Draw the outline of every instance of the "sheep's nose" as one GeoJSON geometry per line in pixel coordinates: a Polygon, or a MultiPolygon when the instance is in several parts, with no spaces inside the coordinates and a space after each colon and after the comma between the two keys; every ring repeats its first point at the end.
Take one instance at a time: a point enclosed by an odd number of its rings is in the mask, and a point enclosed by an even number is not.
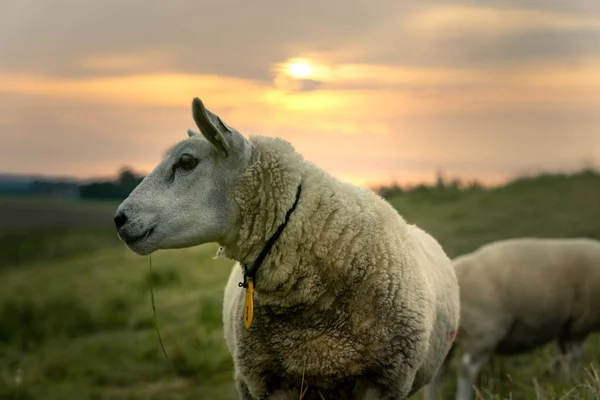
{"type": "Polygon", "coordinates": [[[128,219],[124,212],[120,212],[116,214],[114,218],[114,222],[117,229],[121,228],[127,221],[128,219]]]}

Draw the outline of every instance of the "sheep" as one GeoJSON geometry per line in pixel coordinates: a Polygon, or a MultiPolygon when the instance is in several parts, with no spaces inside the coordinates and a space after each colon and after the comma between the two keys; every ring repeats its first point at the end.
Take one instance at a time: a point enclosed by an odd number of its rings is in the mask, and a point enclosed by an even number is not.
{"type": "Polygon", "coordinates": [[[449,350],[458,327],[459,309],[458,283],[449,258],[436,240],[417,226],[408,224],[390,204],[371,190],[342,182],[306,160],[284,139],[259,136],[244,137],[207,109],[199,98],[193,98],[192,113],[201,135],[188,130],[189,138],[177,144],[169,154],[131,193],[118,207],[115,222],[119,236],[133,252],[145,256],[159,249],[180,248],[216,241],[220,246],[217,256],[235,261],[224,291],[223,318],[225,341],[234,363],[234,380],[240,399],[299,399],[301,389],[305,399],[405,399],[431,380],[449,350]]]}
{"type": "MultiPolygon", "coordinates": [[[[564,372],[572,376],[577,370],[587,335],[600,330],[600,241],[586,238],[544,238],[524,237],[502,240],[484,245],[472,253],[459,256],[452,261],[459,281],[461,317],[455,346],[462,350],[459,369],[456,399],[463,400],[471,399],[473,395],[473,386],[481,368],[493,353],[506,356],[529,352],[556,339],[560,350],[567,360],[564,372]]],[[[434,399],[440,382],[453,352],[453,348],[431,384],[426,388],[425,395],[426,399],[434,399]]]]}

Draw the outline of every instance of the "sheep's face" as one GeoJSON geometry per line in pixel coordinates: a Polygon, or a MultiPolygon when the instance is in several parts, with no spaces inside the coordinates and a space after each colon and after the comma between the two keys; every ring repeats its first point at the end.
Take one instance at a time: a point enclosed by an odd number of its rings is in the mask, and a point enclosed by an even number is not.
{"type": "Polygon", "coordinates": [[[158,166],[148,175],[119,207],[115,216],[115,223],[119,236],[131,250],[141,255],[147,255],[159,249],[178,248],[188,247],[209,242],[219,242],[226,234],[232,211],[230,207],[229,194],[235,180],[244,170],[248,161],[250,149],[247,140],[236,131],[224,125],[218,117],[206,110],[199,99],[194,99],[193,106],[194,118],[203,135],[189,131],[190,138],[178,143],[158,166]]]}

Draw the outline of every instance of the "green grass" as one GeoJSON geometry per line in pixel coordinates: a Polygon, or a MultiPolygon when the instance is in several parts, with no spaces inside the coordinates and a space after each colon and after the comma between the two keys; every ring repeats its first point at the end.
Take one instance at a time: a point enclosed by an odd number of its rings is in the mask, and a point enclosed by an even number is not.
{"type": "Polygon", "coordinates": [[[104,226],[112,219],[119,202],[106,201],[67,199],[31,196],[0,196],[0,232],[15,231],[26,233],[43,229],[65,228],[86,228],[104,226]]]}
{"type": "Polygon", "coordinates": [[[502,187],[484,191],[478,190],[460,193],[433,190],[429,193],[418,192],[398,196],[390,199],[391,204],[395,206],[408,222],[417,224],[438,239],[449,256],[453,257],[471,251],[488,242],[505,238],[523,236],[558,237],[573,237],[582,236],[600,239],[600,175],[592,173],[583,173],[572,175],[548,175],[535,178],[521,179],[502,187]]]}
{"type": "Polygon", "coordinates": [[[19,268],[8,268],[1,273],[2,289],[0,296],[0,400],[16,391],[15,378],[19,370],[22,377],[21,390],[32,398],[55,399],[187,399],[198,398],[199,393],[214,393],[210,398],[219,399],[233,398],[232,365],[222,335],[220,307],[223,288],[231,263],[212,259],[216,246],[204,246],[187,250],[160,252],[153,256],[154,272],[149,274],[147,257],[136,256],[120,245],[115,247],[56,262],[38,262],[19,268]],[[170,361],[164,359],[153,323],[149,292],[150,281],[153,285],[162,337],[170,361]]]}
{"type": "MultiPolygon", "coordinates": [[[[222,293],[232,262],[213,259],[217,245],[206,245],[184,250],[160,251],[152,256],[153,272],[149,272],[148,258],[134,255],[119,242],[111,225],[116,203],[47,202],[37,199],[20,208],[23,226],[0,226],[0,323],[0,399],[129,399],[236,399],[231,362],[222,333],[221,313],[222,293]],[[155,331],[150,300],[150,287],[154,288],[160,330],[169,359],[165,360],[155,331]],[[56,218],[60,212],[70,217],[56,218]]],[[[516,236],[583,236],[600,238],[600,176],[589,172],[572,176],[550,176],[520,180],[504,187],[491,190],[420,189],[388,199],[410,223],[416,223],[437,237],[451,257],[469,251],[489,241],[516,236]]],[[[537,399],[542,398],[584,398],[585,385],[595,385],[596,393],[586,398],[600,399],[598,378],[582,370],[579,382],[566,382],[546,371],[556,351],[552,344],[530,354],[508,358],[494,358],[483,370],[479,382],[483,398],[537,399]]],[[[587,343],[584,365],[600,360],[600,340],[598,335],[587,343]]],[[[452,398],[455,386],[455,374],[452,368],[443,384],[443,398],[452,398]]],[[[12,221],[20,220],[13,203],[11,214],[12,221]]],[[[0,199],[0,209],[8,201],[0,199]]]]}
{"type": "Polygon", "coordinates": [[[20,265],[40,260],[47,261],[60,259],[117,245],[117,236],[111,222],[118,204],[114,202],[84,201],[31,197],[6,196],[0,198],[0,267],[20,265]]]}
{"type": "MultiPolygon", "coordinates": [[[[450,257],[469,252],[488,242],[513,237],[527,236],[548,237],[589,237],[600,239],[600,175],[589,172],[571,175],[545,175],[533,178],[522,178],[502,187],[489,190],[467,190],[463,192],[438,190],[422,191],[396,196],[389,200],[409,222],[417,224],[438,239],[450,257]]],[[[590,383],[595,385],[595,396],[584,397],[585,386],[576,387],[572,398],[600,399],[600,379],[593,379],[586,373],[581,374],[582,382],[567,382],[548,372],[548,366],[557,354],[556,345],[552,343],[529,354],[515,357],[495,357],[484,367],[479,380],[483,398],[505,398],[520,399],[553,398],[552,391],[559,398],[566,392],[573,389],[576,383],[590,383]]],[[[593,361],[600,368],[600,334],[595,334],[587,343],[583,365],[590,365],[593,361]]],[[[457,355],[456,355],[442,387],[442,398],[452,398],[455,388],[457,355]]]]}

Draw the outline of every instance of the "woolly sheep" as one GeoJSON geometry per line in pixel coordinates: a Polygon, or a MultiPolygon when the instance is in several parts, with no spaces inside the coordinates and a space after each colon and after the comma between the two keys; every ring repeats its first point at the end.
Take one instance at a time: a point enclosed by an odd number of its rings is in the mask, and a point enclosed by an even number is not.
{"type": "MultiPolygon", "coordinates": [[[[473,387],[480,369],[492,354],[511,355],[528,352],[556,339],[560,350],[567,359],[566,371],[569,375],[577,370],[583,351],[584,341],[589,334],[600,329],[600,242],[594,239],[580,238],[515,238],[487,244],[472,253],[457,257],[453,261],[460,287],[461,310],[460,325],[455,344],[462,352],[460,364],[456,398],[460,400],[472,399],[473,387]]],[[[452,352],[453,348],[434,380],[426,389],[426,398],[433,399],[452,352]]]]}
{"type": "Polygon", "coordinates": [[[236,386],[241,399],[298,399],[301,387],[309,387],[303,398],[350,399],[404,399],[430,381],[449,350],[458,327],[459,309],[459,288],[451,262],[437,241],[418,227],[408,224],[387,202],[370,190],[343,183],[303,159],[288,142],[280,139],[255,136],[247,139],[224,123],[195,97],[191,111],[203,136],[189,132],[191,137],[179,143],[118,208],[115,220],[119,235],[131,250],[143,256],[160,249],[181,248],[214,241],[222,245],[217,255],[236,261],[225,289],[223,311],[225,340],[234,362],[236,386]],[[243,277],[243,265],[250,271],[248,280],[243,277]],[[244,303],[254,285],[253,300],[244,303]],[[248,292],[237,285],[246,281],[248,292]]]}

